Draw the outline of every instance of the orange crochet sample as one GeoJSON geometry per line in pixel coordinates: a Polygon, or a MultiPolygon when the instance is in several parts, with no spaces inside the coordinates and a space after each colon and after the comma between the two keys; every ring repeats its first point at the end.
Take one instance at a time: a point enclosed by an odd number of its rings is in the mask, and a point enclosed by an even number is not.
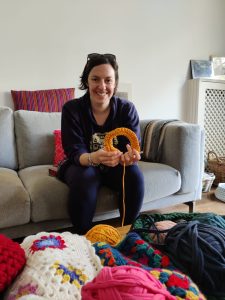
{"type": "Polygon", "coordinates": [[[104,147],[106,151],[117,151],[117,150],[113,145],[113,138],[114,138],[121,135],[127,137],[131,145],[131,148],[135,149],[140,152],[140,147],[139,142],[136,135],[133,131],[129,129],[124,127],[119,127],[121,128],[117,128],[109,132],[105,135],[104,143],[104,147]]]}

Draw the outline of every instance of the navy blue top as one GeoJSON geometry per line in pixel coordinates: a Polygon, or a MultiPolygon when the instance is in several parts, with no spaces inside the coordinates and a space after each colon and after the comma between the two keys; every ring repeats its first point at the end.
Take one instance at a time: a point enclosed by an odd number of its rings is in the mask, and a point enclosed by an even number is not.
{"type": "MultiPolygon", "coordinates": [[[[140,142],[140,135],[139,116],[133,103],[127,100],[114,96],[110,99],[110,112],[104,124],[100,126],[97,124],[92,112],[89,93],[86,93],[85,95],[77,99],[71,100],[64,104],[62,111],[61,129],[62,131],[62,144],[66,155],[69,160],[77,165],[80,165],[79,158],[81,154],[96,151],[101,148],[103,148],[103,142],[105,134],[110,131],[119,127],[125,127],[130,129],[135,132],[140,142]]],[[[113,145],[121,151],[125,152],[128,139],[123,136],[119,136],[113,140],[113,145]]]]}

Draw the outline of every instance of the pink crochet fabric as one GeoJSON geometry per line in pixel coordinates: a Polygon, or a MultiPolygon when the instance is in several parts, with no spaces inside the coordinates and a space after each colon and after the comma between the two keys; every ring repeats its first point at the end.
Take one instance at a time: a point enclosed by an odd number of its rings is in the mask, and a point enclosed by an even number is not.
{"type": "Polygon", "coordinates": [[[172,296],[165,288],[160,281],[155,278],[149,273],[143,269],[131,266],[119,266],[117,267],[104,267],[96,277],[90,282],[83,286],[81,291],[82,299],[89,300],[121,300],[119,299],[128,300],[135,300],[140,299],[147,300],[151,299],[158,300],[176,300],[176,297],[172,296]]]}

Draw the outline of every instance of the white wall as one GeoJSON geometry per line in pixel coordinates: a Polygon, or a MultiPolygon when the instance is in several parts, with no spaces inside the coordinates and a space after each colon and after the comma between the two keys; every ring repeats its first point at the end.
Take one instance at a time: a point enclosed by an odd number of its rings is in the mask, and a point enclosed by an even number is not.
{"type": "Polygon", "coordinates": [[[184,83],[190,76],[190,59],[208,59],[210,55],[225,56],[224,38],[225,34],[225,0],[219,0],[55,0],[0,0],[0,105],[13,107],[10,90],[33,89],[44,89],[76,86],[76,96],[82,95],[78,89],[79,79],[86,61],[86,55],[93,52],[108,53],[113,53],[117,56],[120,68],[120,82],[132,85],[132,100],[135,104],[139,112],[140,118],[183,118],[185,111],[184,83]]]}

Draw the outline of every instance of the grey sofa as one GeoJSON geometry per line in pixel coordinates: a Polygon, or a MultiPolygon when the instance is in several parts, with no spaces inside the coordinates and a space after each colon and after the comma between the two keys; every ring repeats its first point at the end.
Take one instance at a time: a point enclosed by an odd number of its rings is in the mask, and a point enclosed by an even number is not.
{"type": "MultiPolygon", "coordinates": [[[[9,107],[0,107],[0,232],[12,238],[22,237],[42,231],[49,231],[66,228],[71,226],[67,210],[68,187],[56,178],[49,176],[49,169],[52,165],[54,154],[54,140],[53,131],[60,128],[62,114],[27,111],[22,110],[14,112],[9,107]]],[[[203,160],[204,133],[198,125],[176,122],[166,125],[162,147],[162,158],[159,163],[140,161],[139,164],[144,174],[145,184],[145,195],[142,211],[157,209],[187,202],[191,204],[195,201],[201,199],[203,160]]],[[[99,192],[97,208],[94,221],[102,221],[119,216],[116,201],[117,195],[107,188],[103,186],[99,192]]],[[[142,133],[149,120],[140,121],[142,133]]]]}

